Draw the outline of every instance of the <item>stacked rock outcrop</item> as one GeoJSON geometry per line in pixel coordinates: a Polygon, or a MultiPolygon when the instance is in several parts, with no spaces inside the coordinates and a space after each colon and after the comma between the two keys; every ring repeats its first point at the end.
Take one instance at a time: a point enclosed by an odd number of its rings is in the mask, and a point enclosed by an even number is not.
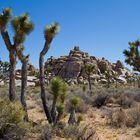
{"type": "MultiPolygon", "coordinates": [[[[112,75],[114,74],[115,75],[120,79],[126,78],[126,74],[130,76],[134,75],[128,70],[128,69],[124,67],[123,63],[119,60],[115,63],[112,63],[107,60],[105,60],[105,58],[100,59],[95,57],[96,56],[91,56],[86,52],[81,51],[79,47],[75,45],[74,49],[69,52],[69,55],[65,56],[62,56],[58,58],[50,57],[46,62],[45,66],[51,68],[51,73],[56,76],[59,76],[66,80],[69,83],[77,84],[78,83],[83,83],[87,81],[87,77],[84,71],[84,65],[87,64],[94,64],[96,69],[96,72],[91,75],[91,80],[92,78],[93,82],[106,82],[105,72],[108,70],[110,70],[112,75]],[[123,78],[120,78],[121,77],[123,78]]],[[[112,77],[112,81],[116,79],[112,77]]]]}

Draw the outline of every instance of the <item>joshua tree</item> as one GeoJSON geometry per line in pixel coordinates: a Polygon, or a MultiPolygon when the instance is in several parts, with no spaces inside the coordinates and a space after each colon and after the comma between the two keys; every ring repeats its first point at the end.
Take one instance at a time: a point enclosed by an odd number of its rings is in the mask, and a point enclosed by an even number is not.
{"type": "MultiPolygon", "coordinates": [[[[123,52],[125,56],[126,57],[125,62],[131,66],[133,66],[133,70],[140,72],[140,53],[139,49],[140,45],[140,40],[136,40],[138,41],[132,42],[127,43],[130,45],[129,50],[124,50],[123,52]]],[[[140,81],[139,83],[140,79],[139,77],[138,80],[138,87],[140,87],[140,81]]]]}
{"type": "Polygon", "coordinates": [[[110,88],[110,82],[111,78],[112,74],[111,76],[111,71],[108,69],[109,70],[105,71],[105,75],[107,80],[107,88],[110,88]]]}
{"type": "MultiPolygon", "coordinates": [[[[15,17],[11,20],[10,20],[11,16],[11,9],[7,8],[5,10],[4,8],[3,14],[0,15],[0,24],[1,34],[8,50],[10,54],[10,80],[9,85],[10,83],[9,94],[10,100],[15,100],[15,75],[16,61],[17,55],[20,60],[22,64],[22,79],[21,83],[22,87],[21,92],[21,102],[25,111],[27,112],[27,108],[25,99],[25,95],[27,86],[27,67],[29,55],[25,56],[24,57],[23,51],[24,49],[23,44],[26,37],[33,29],[33,25],[29,19],[28,14],[22,14],[21,16],[15,17]],[[12,27],[14,31],[14,35],[13,46],[11,43],[9,35],[7,31],[7,25],[10,21],[12,26],[12,27]]],[[[26,116],[25,119],[28,120],[28,116],[26,116]]]]}
{"type": "Polygon", "coordinates": [[[51,25],[46,27],[46,29],[44,31],[45,42],[43,50],[40,53],[39,63],[40,71],[40,79],[41,93],[41,97],[45,113],[49,123],[52,123],[53,122],[49,109],[47,105],[45,93],[45,79],[44,75],[45,77],[44,72],[44,57],[48,51],[50,47],[52,41],[57,33],[58,33],[59,25],[58,23],[55,23],[51,25]]]}
{"type": "Polygon", "coordinates": [[[76,116],[75,112],[76,108],[79,103],[79,98],[75,96],[73,96],[70,100],[71,106],[72,104],[71,109],[70,116],[68,122],[68,123],[73,125],[74,124],[78,121],[76,121],[76,116]]]}
{"type": "Polygon", "coordinates": [[[84,68],[86,73],[88,77],[89,89],[91,92],[91,81],[90,77],[93,72],[95,72],[95,65],[91,64],[86,64],[84,68]]]}
{"type": "Polygon", "coordinates": [[[51,84],[51,92],[50,92],[53,96],[52,108],[51,109],[51,115],[53,123],[54,123],[58,122],[63,113],[64,109],[64,102],[66,97],[67,87],[65,83],[61,78],[57,77],[56,77],[52,79],[51,84]],[[57,104],[59,98],[59,102],[60,102],[58,106],[57,104]],[[57,116],[56,110],[58,111],[58,115],[57,116]]]}
{"type": "MultiPolygon", "coordinates": [[[[23,53],[24,49],[23,44],[26,37],[34,28],[33,24],[29,19],[29,17],[27,13],[25,13],[20,16],[16,17],[13,18],[11,24],[12,22],[13,31],[14,29],[15,34],[14,38],[15,44],[18,44],[15,46],[15,50],[18,57],[22,64],[22,73],[21,90],[21,102],[25,111],[27,112],[27,107],[25,98],[27,86],[27,68],[29,59],[29,55],[25,56],[23,53]]],[[[28,115],[26,115],[25,119],[28,120],[28,115]]]]}
{"type": "Polygon", "coordinates": [[[16,60],[16,54],[15,49],[16,45],[15,41],[14,44],[12,44],[10,39],[9,34],[7,31],[7,26],[10,21],[11,17],[12,10],[9,8],[5,8],[2,13],[1,15],[0,13],[0,32],[5,43],[6,47],[9,52],[10,66],[10,74],[9,89],[9,99],[12,101],[16,100],[15,99],[15,76],[16,60]]]}

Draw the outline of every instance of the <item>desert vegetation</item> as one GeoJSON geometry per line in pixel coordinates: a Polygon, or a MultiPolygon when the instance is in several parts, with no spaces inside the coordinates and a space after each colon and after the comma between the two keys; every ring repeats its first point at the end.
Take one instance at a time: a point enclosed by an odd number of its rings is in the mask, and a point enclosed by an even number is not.
{"type": "Polygon", "coordinates": [[[50,58],[45,62],[44,58],[45,56],[51,48],[52,43],[59,31],[60,25],[56,22],[46,26],[44,30],[44,39],[45,41],[44,46],[39,55],[39,70],[33,68],[33,66],[29,68],[29,55],[24,55],[24,42],[26,38],[34,29],[34,24],[31,22],[27,13],[21,14],[20,16],[12,17],[12,8],[5,8],[0,15],[0,33],[7,49],[9,54],[9,62],[0,61],[0,139],[5,140],[30,140],[34,139],[39,140],[56,140],[60,139],[83,140],[103,140],[127,139],[131,138],[136,140],[140,139],[140,78],[139,71],[140,73],[140,53],[139,51],[140,41],[131,42],[127,43],[130,45],[129,50],[124,50],[123,53],[126,58],[126,63],[132,66],[137,73],[132,72],[123,66],[122,62],[118,61],[114,64],[104,59],[106,58],[99,59],[93,56],[89,56],[89,54],[81,51],[79,47],[75,46],[73,50],[71,50],[68,56],[57,58],[59,59],[50,58]],[[11,42],[11,36],[8,31],[8,25],[10,24],[13,30],[13,39],[11,42]],[[16,71],[16,64],[18,60],[21,61],[21,69],[16,71]],[[19,79],[21,83],[16,84],[19,79]]]}

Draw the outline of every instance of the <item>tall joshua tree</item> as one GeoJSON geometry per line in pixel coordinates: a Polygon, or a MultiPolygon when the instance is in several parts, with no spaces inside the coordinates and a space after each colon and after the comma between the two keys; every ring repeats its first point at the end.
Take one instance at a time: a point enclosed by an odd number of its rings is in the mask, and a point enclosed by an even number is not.
{"type": "MultiPolygon", "coordinates": [[[[140,40],[136,40],[138,41],[132,42],[127,43],[130,45],[129,50],[124,50],[123,52],[125,56],[126,57],[125,62],[131,66],[133,66],[133,70],[140,72],[140,53],[139,49],[140,45],[140,40]]],[[[138,78],[138,85],[140,88],[140,78],[138,78]]]]}
{"type": "Polygon", "coordinates": [[[27,86],[27,68],[29,59],[29,55],[26,56],[23,54],[24,48],[23,44],[26,37],[34,28],[34,27],[33,23],[29,20],[29,17],[27,13],[25,13],[20,16],[16,17],[13,18],[11,22],[12,26],[13,29],[15,34],[14,37],[14,41],[16,45],[15,46],[15,50],[18,57],[22,64],[22,73],[21,90],[21,97],[20,99],[24,109],[26,112],[26,114],[25,119],[28,120],[27,109],[26,101],[25,98],[27,86]]]}
{"type": "Polygon", "coordinates": [[[40,53],[39,63],[40,71],[40,79],[41,93],[41,97],[45,113],[49,123],[52,123],[53,122],[49,109],[47,105],[45,93],[45,84],[44,69],[44,57],[48,51],[50,47],[51,43],[55,36],[58,32],[59,28],[59,24],[57,23],[55,23],[51,25],[46,27],[44,31],[45,42],[43,50],[40,53]]]}
{"type": "Polygon", "coordinates": [[[12,12],[13,11],[9,8],[5,8],[2,13],[1,15],[0,13],[0,32],[5,43],[6,47],[9,52],[10,66],[10,74],[9,89],[9,99],[12,101],[16,100],[15,99],[15,75],[16,63],[16,59],[15,44],[16,46],[15,42],[13,45],[11,42],[8,31],[7,30],[7,26],[10,21],[12,12]]]}
{"type": "MultiPolygon", "coordinates": [[[[17,55],[20,60],[22,64],[22,70],[21,93],[21,102],[25,111],[27,112],[26,102],[25,100],[25,96],[27,84],[27,67],[29,55],[25,56],[23,53],[24,48],[23,45],[24,41],[26,37],[33,29],[33,25],[31,21],[30,21],[27,13],[20,15],[22,16],[14,17],[11,21],[11,10],[10,8],[6,8],[0,16],[0,26],[1,34],[8,50],[10,55],[10,74],[9,91],[9,97],[11,101],[15,100],[15,75],[16,61],[17,55]],[[10,22],[14,31],[14,37],[13,44],[11,43],[9,35],[7,29],[7,24],[10,22]]],[[[25,119],[28,120],[28,115],[26,115],[25,119]]]]}
{"type": "Polygon", "coordinates": [[[85,73],[86,73],[88,77],[89,89],[91,92],[91,81],[90,77],[91,75],[95,70],[95,65],[91,64],[86,64],[84,68],[85,69],[85,73]]]}

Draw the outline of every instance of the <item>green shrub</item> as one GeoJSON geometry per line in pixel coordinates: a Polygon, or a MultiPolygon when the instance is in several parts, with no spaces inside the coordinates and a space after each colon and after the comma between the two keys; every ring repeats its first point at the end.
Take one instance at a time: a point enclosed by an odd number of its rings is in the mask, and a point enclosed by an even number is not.
{"type": "Polygon", "coordinates": [[[26,123],[25,124],[23,120],[25,113],[21,105],[19,102],[11,102],[6,98],[0,98],[0,138],[5,139],[13,139],[11,140],[17,139],[21,139],[25,133],[27,129],[29,126],[30,125],[26,123]]]}

